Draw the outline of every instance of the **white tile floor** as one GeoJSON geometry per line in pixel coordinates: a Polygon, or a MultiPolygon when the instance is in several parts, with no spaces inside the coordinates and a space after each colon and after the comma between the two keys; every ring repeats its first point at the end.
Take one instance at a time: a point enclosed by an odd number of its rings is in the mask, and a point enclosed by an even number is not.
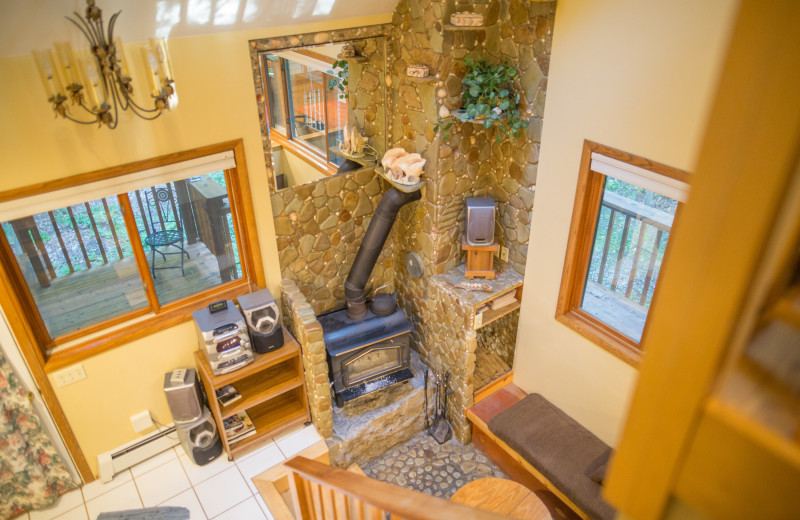
{"type": "Polygon", "coordinates": [[[190,509],[191,520],[274,520],[252,483],[251,478],[290,457],[321,439],[312,425],[271,440],[230,462],[224,455],[206,466],[198,466],[191,462],[179,445],[116,475],[112,481],[106,484],[96,481],[62,496],[53,507],[16,517],[25,520],[95,520],[100,513],[157,506],[181,506],[190,509]]]}

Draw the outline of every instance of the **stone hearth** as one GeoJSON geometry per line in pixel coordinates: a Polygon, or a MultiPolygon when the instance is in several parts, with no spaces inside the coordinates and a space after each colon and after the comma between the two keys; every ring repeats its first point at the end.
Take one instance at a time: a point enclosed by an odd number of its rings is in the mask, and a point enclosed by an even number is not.
{"type": "Polygon", "coordinates": [[[343,408],[333,407],[333,436],[327,440],[332,464],[342,467],[355,463],[363,466],[393,447],[403,444],[415,435],[423,431],[425,426],[424,410],[424,374],[426,367],[420,360],[418,355],[412,351],[411,356],[411,366],[414,376],[411,380],[358,398],[345,404],[343,408]]]}

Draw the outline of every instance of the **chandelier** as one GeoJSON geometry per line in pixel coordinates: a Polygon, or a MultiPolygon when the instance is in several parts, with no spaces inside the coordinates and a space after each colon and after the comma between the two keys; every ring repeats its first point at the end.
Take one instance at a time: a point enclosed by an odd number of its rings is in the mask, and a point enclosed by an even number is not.
{"type": "Polygon", "coordinates": [[[102,12],[95,4],[95,0],[87,0],[86,14],[84,18],[74,11],[74,17],[65,17],[79,28],[88,41],[90,49],[74,52],[69,43],[57,43],[54,50],[33,52],[50,103],[57,117],[62,117],[77,123],[105,125],[111,129],[117,128],[119,112],[130,110],[139,117],[148,120],[156,119],[166,110],[176,106],[177,102],[165,40],[152,38],[142,50],[149,81],[152,108],[147,108],[137,103],[133,98],[133,82],[120,38],[114,36],[114,25],[121,11],[116,13],[109,19],[107,32],[104,27],[102,12]]]}

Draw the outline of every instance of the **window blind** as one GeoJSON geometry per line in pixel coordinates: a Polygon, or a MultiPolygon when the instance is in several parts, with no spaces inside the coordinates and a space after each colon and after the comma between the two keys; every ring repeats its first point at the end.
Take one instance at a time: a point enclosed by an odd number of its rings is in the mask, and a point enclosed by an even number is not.
{"type": "Polygon", "coordinates": [[[0,221],[4,222],[94,200],[125,193],[149,187],[235,167],[234,151],[226,151],[220,153],[140,171],[94,182],[46,192],[0,203],[0,221]]]}
{"type": "Polygon", "coordinates": [[[591,170],[643,188],[685,203],[688,199],[689,184],[606,156],[594,151],[591,156],[591,170]]]}

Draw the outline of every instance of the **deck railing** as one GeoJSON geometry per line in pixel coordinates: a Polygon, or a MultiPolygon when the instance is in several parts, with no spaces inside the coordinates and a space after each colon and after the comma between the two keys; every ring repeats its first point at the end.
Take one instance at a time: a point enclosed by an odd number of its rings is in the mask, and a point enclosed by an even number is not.
{"type": "MultiPolygon", "coordinates": [[[[12,232],[16,242],[10,240],[14,254],[27,257],[39,286],[48,288],[53,279],[134,256],[117,198],[112,196],[107,198],[10,221],[11,230],[5,229],[7,236],[12,232]]],[[[219,261],[222,280],[228,281],[238,277],[236,262],[237,254],[226,189],[218,183],[204,178],[190,188],[188,181],[178,181],[131,192],[131,204],[141,240],[154,231],[154,220],[164,222],[165,217],[160,206],[156,204],[147,209],[148,199],[155,200],[155,189],[166,188],[170,195],[169,201],[173,215],[179,215],[188,246],[202,240],[219,261]]]]}
{"type": "MultiPolygon", "coordinates": [[[[666,239],[672,227],[673,215],[611,192],[605,192],[601,208],[609,209],[610,213],[603,229],[598,221],[597,234],[606,231],[599,259],[599,268],[590,270],[589,279],[642,306],[649,307],[650,289],[654,286],[660,267],[660,260],[666,247],[666,239]],[[618,244],[613,244],[615,236],[619,236],[619,223],[620,219],[622,230],[618,244]],[[642,260],[646,260],[646,267],[640,266],[642,260]],[[625,258],[632,258],[629,267],[625,258]],[[628,240],[636,233],[636,240],[628,240]]],[[[595,240],[595,248],[599,247],[599,241],[595,240]]],[[[599,255],[596,248],[593,257],[599,255]]]]}

